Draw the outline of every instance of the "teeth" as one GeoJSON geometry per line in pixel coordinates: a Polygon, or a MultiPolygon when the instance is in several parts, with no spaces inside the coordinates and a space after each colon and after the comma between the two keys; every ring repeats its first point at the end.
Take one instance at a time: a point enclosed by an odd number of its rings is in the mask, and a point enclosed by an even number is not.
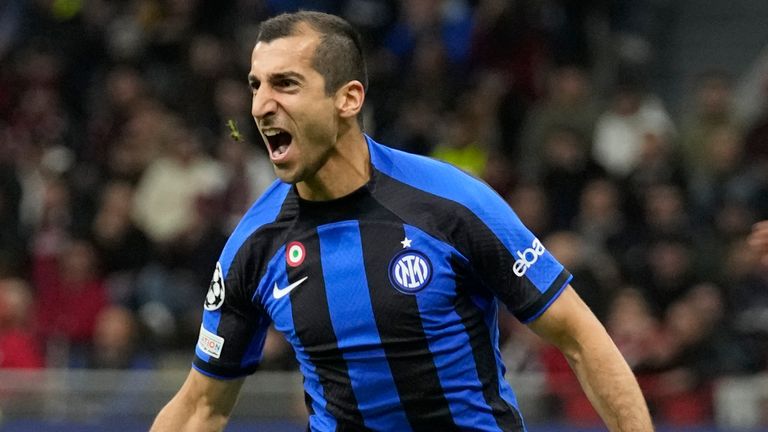
{"type": "Polygon", "coordinates": [[[283,131],[278,129],[265,129],[261,132],[266,136],[275,136],[281,133],[283,133],[283,131]]]}

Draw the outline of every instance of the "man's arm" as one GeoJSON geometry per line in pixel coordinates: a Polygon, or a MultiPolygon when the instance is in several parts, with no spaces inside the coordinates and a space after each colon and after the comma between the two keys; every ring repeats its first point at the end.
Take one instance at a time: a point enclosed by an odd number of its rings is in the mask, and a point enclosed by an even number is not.
{"type": "Polygon", "coordinates": [[[193,368],[179,391],[159,413],[151,428],[151,432],[219,431],[223,429],[235,404],[244,379],[230,380],[218,380],[205,376],[193,368]]]}
{"type": "Polygon", "coordinates": [[[640,431],[645,432],[654,430],[646,403],[634,375],[604,328],[594,315],[569,285],[555,302],[538,318],[530,324],[530,328],[546,340],[559,348],[576,374],[587,396],[610,430],[616,432],[640,431]]]}

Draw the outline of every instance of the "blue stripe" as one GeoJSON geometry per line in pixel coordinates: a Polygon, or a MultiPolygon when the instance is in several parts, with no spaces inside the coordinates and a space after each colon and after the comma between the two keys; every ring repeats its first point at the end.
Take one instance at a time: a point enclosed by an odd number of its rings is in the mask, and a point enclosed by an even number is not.
{"type": "Polygon", "coordinates": [[[463,429],[494,431],[498,430],[498,426],[482,393],[482,387],[474,360],[469,337],[460,317],[452,307],[450,301],[455,295],[455,276],[448,258],[460,255],[458,251],[412,226],[404,225],[406,237],[412,241],[412,249],[428,254],[433,266],[433,277],[428,287],[416,295],[424,329],[435,364],[439,378],[456,425],[463,429]],[[447,261],[438,261],[437,257],[447,261]]]}
{"type": "Polygon", "coordinates": [[[348,367],[351,384],[366,426],[375,430],[386,430],[409,431],[410,427],[405,414],[402,410],[398,395],[376,325],[370,298],[365,270],[359,226],[356,220],[318,227],[322,264],[327,298],[332,324],[341,350],[348,367]]]}
{"type": "MultiPolygon", "coordinates": [[[[455,202],[467,208],[483,222],[505,246],[509,252],[517,259],[517,253],[531,247],[535,237],[522,223],[514,212],[504,200],[486,184],[479,180],[449,164],[426,157],[407,153],[386,147],[366,136],[369,146],[372,164],[381,172],[401,182],[444,199],[455,202]]],[[[547,250],[538,260],[536,264],[526,271],[525,275],[541,293],[545,292],[560,274],[562,267],[547,250]]]]}

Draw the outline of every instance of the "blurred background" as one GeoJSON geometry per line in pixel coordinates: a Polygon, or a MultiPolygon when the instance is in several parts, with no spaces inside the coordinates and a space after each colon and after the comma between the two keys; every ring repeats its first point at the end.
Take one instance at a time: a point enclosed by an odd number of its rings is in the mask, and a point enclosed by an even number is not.
{"type": "MultiPolygon", "coordinates": [[[[246,77],[258,22],[277,13],[302,8],[337,13],[354,24],[364,37],[370,76],[365,115],[366,133],[391,146],[447,160],[486,180],[575,276],[573,285],[602,321],[638,376],[660,431],[768,430],[768,274],[744,242],[752,223],[768,217],[768,2],[761,0],[184,0],[3,0],[0,4],[0,431],[146,430],[153,416],[178,388],[190,366],[205,294],[220,250],[241,215],[274,178],[252,118],[246,77]],[[245,140],[232,140],[226,121],[234,120],[245,140]]],[[[532,431],[603,430],[562,357],[503,311],[500,327],[508,372],[532,431]]],[[[267,343],[263,371],[248,379],[230,430],[301,431],[305,422],[300,380],[288,345],[272,334],[267,343]]]]}

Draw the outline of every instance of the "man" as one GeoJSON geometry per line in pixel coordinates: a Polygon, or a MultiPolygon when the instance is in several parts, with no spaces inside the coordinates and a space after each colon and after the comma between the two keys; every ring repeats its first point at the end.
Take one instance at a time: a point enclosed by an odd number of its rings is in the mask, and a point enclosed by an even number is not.
{"type": "Polygon", "coordinates": [[[768,220],[764,220],[756,223],[753,227],[748,239],[750,245],[757,254],[759,259],[764,265],[768,266],[768,220]]]}
{"type": "Polygon", "coordinates": [[[498,347],[496,304],[498,298],[521,320],[565,353],[593,403],[612,431],[649,431],[652,427],[645,403],[633,375],[601,325],[568,284],[570,276],[495,193],[479,181],[446,164],[386,148],[362,133],[359,118],[365,95],[366,73],[358,36],[344,20],[320,13],[301,12],[275,17],[263,23],[253,53],[249,80],[253,91],[252,114],[264,139],[279,179],[246,214],[223,250],[206,300],[202,326],[192,370],[179,392],[158,415],[153,431],[220,430],[225,426],[244,378],[256,369],[269,322],[292,344],[304,378],[310,430],[448,431],[452,430],[525,431],[512,389],[505,382],[498,347]]]}

